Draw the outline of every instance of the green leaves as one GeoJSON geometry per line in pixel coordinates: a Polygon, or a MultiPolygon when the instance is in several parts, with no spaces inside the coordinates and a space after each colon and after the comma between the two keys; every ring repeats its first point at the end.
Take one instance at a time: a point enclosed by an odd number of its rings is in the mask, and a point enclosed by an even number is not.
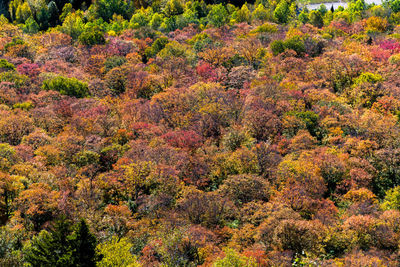
{"type": "Polygon", "coordinates": [[[7,61],[6,59],[0,59],[0,71],[11,71],[15,70],[15,66],[7,61]]]}
{"type": "Polygon", "coordinates": [[[207,17],[208,20],[210,24],[216,27],[221,27],[226,24],[229,20],[229,16],[228,12],[225,7],[221,4],[217,5],[214,5],[210,11],[207,17]]]}
{"type": "Polygon", "coordinates": [[[34,237],[32,241],[24,248],[25,256],[25,261],[31,265],[29,266],[54,266],[58,267],[77,266],[94,267],[97,257],[95,249],[97,241],[93,234],[90,233],[88,226],[84,220],[82,220],[75,226],[73,231],[71,222],[64,217],[63,217],[56,222],[53,230],[49,232],[44,230],[40,232],[38,236],[34,237]]]}
{"type": "Polygon", "coordinates": [[[57,91],[64,95],[73,96],[78,98],[85,97],[90,95],[87,83],[82,82],[78,80],[75,78],[67,78],[62,76],[58,76],[58,77],[48,79],[43,82],[42,89],[47,90],[52,90],[57,91]]]}
{"type": "Polygon", "coordinates": [[[225,252],[225,256],[224,258],[220,258],[215,262],[213,266],[216,267],[253,267],[257,266],[257,264],[253,258],[249,258],[241,255],[236,251],[232,249],[226,249],[225,252]]]}
{"type": "Polygon", "coordinates": [[[102,31],[96,27],[92,27],[94,28],[85,29],[79,37],[78,39],[80,43],[84,45],[91,46],[99,44],[104,44],[105,42],[105,40],[104,35],[102,31]]]}
{"type": "Polygon", "coordinates": [[[127,266],[134,267],[140,267],[141,265],[136,261],[136,256],[132,255],[130,251],[133,245],[129,242],[127,238],[123,238],[119,240],[117,237],[113,237],[110,241],[100,244],[97,248],[98,253],[103,256],[101,260],[97,264],[98,267],[123,267],[127,266]]]}

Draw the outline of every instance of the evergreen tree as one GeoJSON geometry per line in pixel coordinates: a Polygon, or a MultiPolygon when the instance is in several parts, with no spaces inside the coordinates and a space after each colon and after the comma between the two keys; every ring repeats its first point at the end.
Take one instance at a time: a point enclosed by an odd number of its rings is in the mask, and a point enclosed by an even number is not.
{"type": "Polygon", "coordinates": [[[280,23],[287,23],[290,17],[290,7],[287,1],[281,1],[277,6],[274,12],[274,16],[276,20],[280,23]]]}
{"type": "Polygon", "coordinates": [[[71,223],[64,216],[56,222],[53,230],[50,232],[44,231],[46,230],[41,231],[37,237],[35,237],[25,250],[25,261],[34,266],[49,266],[62,267],[73,266],[72,250],[70,244],[70,240],[69,236],[71,232],[71,223]]]}
{"type": "Polygon", "coordinates": [[[4,15],[5,17],[9,18],[8,6],[9,0],[2,0],[4,1],[0,1],[0,15],[4,15]]]}
{"type": "Polygon", "coordinates": [[[47,266],[62,267],[77,266],[88,267],[95,266],[96,258],[96,247],[97,243],[94,235],[90,233],[89,228],[85,221],[81,220],[75,227],[75,231],[72,231],[72,223],[64,217],[62,217],[56,222],[52,231],[50,232],[43,230],[34,238],[30,244],[25,247],[25,261],[32,266],[47,266]]]}
{"type": "Polygon", "coordinates": [[[59,20],[59,10],[55,2],[54,1],[50,1],[48,5],[48,21],[51,27],[52,27],[56,26],[59,20]]]}
{"type": "Polygon", "coordinates": [[[217,5],[214,5],[210,11],[207,17],[210,24],[216,27],[221,27],[226,24],[229,20],[229,16],[228,12],[225,7],[221,4],[217,5]]]}
{"type": "Polygon", "coordinates": [[[74,262],[74,266],[90,267],[95,266],[96,260],[96,249],[97,241],[94,235],[90,231],[88,226],[85,220],[81,218],[81,221],[77,224],[74,232],[71,236],[71,240],[74,250],[73,257],[74,262]]]}
{"type": "Polygon", "coordinates": [[[38,32],[39,30],[39,26],[35,20],[34,20],[31,15],[25,22],[25,24],[23,28],[23,31],[27,33],[34,34],[38,32]]]}
{"type": "Polygon", "coordinates": [[[320,28],[324,25],[323,18],[323,17],[320,11],[312,10],[309,14],[309,22],[314,26],[320,28]]]}
{"type": "Polygon", "coordinates": [[[126,1],[122,0],[97,0],[91,7],[91,8],[94,12],[95,17],[98,18],[102,18],[104,21],[109,22],[114,14],[120,15],[127,19],[132,15],[132,6],[128,5],[126,1]]]}

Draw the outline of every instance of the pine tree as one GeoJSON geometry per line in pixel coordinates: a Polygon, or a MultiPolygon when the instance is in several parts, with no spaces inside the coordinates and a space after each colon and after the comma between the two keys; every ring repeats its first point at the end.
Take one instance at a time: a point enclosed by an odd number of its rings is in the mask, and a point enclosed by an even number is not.
{"type": "Polygon", "coordinates": [[[84,219],[80,219],[82,220],[76,225],[75,230],[71,237],[72,246],[74,249],[73,258],[74,256],[74,266],[90,267],[94,267],[97,259],[96,250],[97,241],[94,235],[90,232],[89,227],[84,219]]]}
{"type": "Polygon", "coordinates": [[[94,267],[97,259],[96,250],[97,241],[93,234],[91,233],[87,224],[84,220],[82,220],[74,226],[74,231],[72,231],[72,223],[64,217],[61,217],[56,223],[52,231],[41,231],[25,249],[25,261],[29,263],[33,266],[44,266],[67,267],[71,266],[90,267],[94,267]]]}
{"type": "Polygon", "coordinates": [[[63,217],[57,221],[52,231],[48,232],[44,230],[40,232],[38,236],[34,238],[25,250],[25,261],[29,263],[33,266],[58,266],[62,267],[73,266],[72,255],[72,250],[70,244],[70,240],[69,236],[71,232],[71,222],[63,217]]]}
{"type": "Polygon", "coordinates": [[[52,27],[56,26],[59,21],[59,10],[55,2],[54,1],[50,1],[47,7],[48,9],[48,21],[51,27],[52,27]]]}

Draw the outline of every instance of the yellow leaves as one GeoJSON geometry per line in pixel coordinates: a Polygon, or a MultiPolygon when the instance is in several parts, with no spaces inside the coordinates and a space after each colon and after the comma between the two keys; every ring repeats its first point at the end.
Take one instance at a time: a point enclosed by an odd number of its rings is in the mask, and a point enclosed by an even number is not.
{"type": "Polygon", "coordinates": [[[320,172],[320,168],[311,160],[307,159],[307,155],[303,153],[298,160],[292,156],[288,156],[279,164],[278,169],[278,182],[280,187],[289,189],[298,190],[295,188],[301,188],[305,191],[300,195],[307,195],[313,198],[317,198],[321,197],[324,193],[326,189],[325,184],[320,172]]]}
{"type": "Polygon", "coordinates": [[[345,144],[345,148],[349,151],[351,155],[357,156],[361,157],[367,155],[371,155],[372,151],[378,148],[378,144],[376,142],[366,139],[368,140],[361,140],[357,138],[353,138],[352,137],[348,138],[345,144]]]}
{"type": "Polygon", "coordinates": [[[388,23],[386,18],[376,17],[375,16],[368,18],[366,21],[366,31],[369,32],[382,32],[386,31],[387,27],[388,27],[388,23]]]}
{"type": "Polygon", "coordinates": [[[370,62],[373,58],[369,47],[359,42],[349,39],[344,42],[345,53],[348,55],[352,55],[355,54],[359,55],[362,60],[370,62]]]}
{"type": "Polygon", "coordinates": [[[400,53],[393,55],[389,58],[389,63],[393,65],[399,66],[400,64],[400,53]]]}
{"type": "Polygon", "coordinates": [[[98,262],[96,266],[101,267],[121,267],[125,266],[132,267],[139,267],[142,265],[137,261],[137,257],[133,255],[130,251],[133,245],[127,238],[123,238],[119,239],[116,235],[110,241],[99,244],[96,249],[102,256],[103,254],[102,260],[98,262]]]}
{"type": "Polygon", "coordinates": [[[333,136],[342,136],[344,132],[343,131],[340,127],[330,127],[332,128],[328,128],[328,135],[333,136]]]}
{"type": "Polygon", "coordinates": [[[212,103],[206,103],[198,109],[201,114],[216,114],[220,113],[221,109],[221,105],[219,103],[215,102],[210,102],[212,103]]]}
{"type": "MultiPolygon", "coordinates": [[[[21,29],[17,26],[7,22],[9,21],[2,15],[0,17],[0,37],[7,37],[9,38],[22,35],[22,33],[21,29]]],[[[4,45],[0,39],[0,48],[3,49],[2,45],[4,45]]]]}
{"type": "Polygon", "coordinates": [[[233,47],[229,47],[225,46],[221,48],[214,48],[208,49],[202,52],[198,53],[198,56],[203,60],[211,64],[212,65],[219,66],[226,61],[232,56],[234,55],[233,47]]]}
{"type": "Polygon", "coordinates": [[[14,192],[14,194],[15,194],[25,188],[22,182],[25,180],[25,177],[16,175],[9,175],[5,173],[1,172],[0,173],[0,192],[1,194],[5,194],[5,192],[14,192]]]}
{"type": "Polygon", "coordinates": [[[290,39],[296,37],[302,37],[305,35],[299,30],[301,29],[295,28],[290,28],[287,33],[286,35],[286,39],[290,39]]]}
{"type": "Polygon", "coordinates": [[[343,196],[344,199],[353,203],[357,203],[368,201],[374,204],[377,204],[378,202],[376,195],[374,194],[369,190],[365,188],[361,188],[357,190],[352,190],[347,193],[343,196]]]}
{"type": "Polygon", "coordinates": [[[124,171],[125,176],[130,186],[136,187],[146,183],[149,176],[151,172],[153,165],[151,162],[141,162],[137,163],[132,163],[128,165],[123,165],[122,168],[124,171]]]}
{"type": "Polygon", "coordinates": [[[254,151],[247,148],[241,148],[231,153],[223,153],[216,156],[215,161],[215,165],[212,171],[213,176],[219,178],[219,179],[224,178],[229,175],[236,174],[258,173],[259,169],[257,158],[257,156],[254,151]]]}
{"type": "Polygon", "coordinates": [[[22,192],[19,197],[18,200],[20,204],[20,210],[22,209],[23,213],[30,216],[34,216],[43,214],[47,212],[51,212],[57,208],[58,204],[57,200],[61,197],[59,192],[53,191],[49,185],[44,183],[36,183],[31,185],[28,189],[22,192]]]}
{"type": "Polygon", "coordinates": [[[35,174],[36,170],[34,166],[30,163],[17,163],[19,164],[14,164],[11,169],[10,172],[15,174],[19,176],[23,176],[27,177],[30,175],[31,175],[35,174]]]}
{"type": "Polygon", "coordinates": [[[254,63],[257,59],[261,58],[264,54],[261,52],[264,50],[259,40],[255,38],[247,38],[245,39],[240,41],[236,46],[236,50],[240,56],[242,56],[250,65],[254,63]]]}
{"type": "Polygon", "coordinates": [[[43,162],[43,163],[47,165],[51,165],[55,166],[56,165],[60,162],[61,158],[61,150],[58,148],[52,145],[46,145],[42,146],[35,151],[35,155],[39,157],[43,162]]]}
{"type": "Polygon", "coordinates": [[[340,124],[337,118],[327,115],[329,116],[327,116],[321,120],[320,125],[324,128],[332,129],[339,128],[340,126],[340,124]]]}

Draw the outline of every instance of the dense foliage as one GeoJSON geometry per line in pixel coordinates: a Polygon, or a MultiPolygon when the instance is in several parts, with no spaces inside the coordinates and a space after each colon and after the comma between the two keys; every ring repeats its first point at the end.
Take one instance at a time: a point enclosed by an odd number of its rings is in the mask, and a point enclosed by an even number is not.
{"type": "Polygon", "coordinates": [[[385,1],[382,5],[368,5],[362,0],[348,2],[348,8],[308,10],[292,0],[258,0],[251,4],[235,2],[166,0],[155,1],[99,0],[94,1],[40,0],[10,0],[7,8],[0,7],[0,55],[0,266],[372,266],[400,266],[400,0],[385,1]]]}

